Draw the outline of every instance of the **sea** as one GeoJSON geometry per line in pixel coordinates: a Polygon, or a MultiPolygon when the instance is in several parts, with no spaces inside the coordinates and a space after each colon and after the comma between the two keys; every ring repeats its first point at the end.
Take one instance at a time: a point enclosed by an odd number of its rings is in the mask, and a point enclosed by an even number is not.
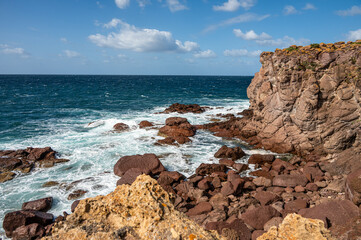
{"type": "MultiPolygon", "coordinates": [[[[73,200],[66,199],[71,191],[79,189],[88,191],[82,198],[104,195],[113,191],[119,178],[113,174],[113,167],[121,156],[150,153],[156,154],[167,169],[171,171],[178,171],[187,176],[192,175],[201,163],[219,163],[213,155],[223,144],[231,147],[241,146],[248,155],[264,150],[253,150],[245,143],[237,139],[230,140],[220,138],[205,130],[199,130],[195,136],[191,138],[192,142],[179,146],[158,146],[154,144],[160,137],[156,129],[140,129],[138,125],[140,121],[146,120],[154,123],[157,128],[163,126],[167,118],[175,116],[186,117],[191,124],[202,124],[223,119],[216,114],[238,114],[249,106],[246,90],[251,81],[252,76],[143,76],[79,75],[0,75],[0,150],[23,149],[29,147],[51,147],[58,152],[59,157],[69,159],[67,163],[58,164],[51,168],[38,169],[27,174],[19,174],[13,180],[0,184],[0,222],[2,223],[6,212],[20,210],[23,202],[50,196],[54,198],[53,207],[49,212],[57,216],[65,211],[69,212],[73,200]],[[168,114],[159,113],[173,103],[194,104],[209,107],[204,113],[198,114],[189,113],[185,114],[172,113],[168,114]],[[113,125],[120,122],[130,125],[130,131],[118,133],[112,131],[113,125]],[[60,184],[52,187],[41,187],[47,181],[55,181],[60,184]],[[71,190],[66,186],[73,186],[71,190]]],[[[0,237],[4,237],[4,231],[0,227],[0,237]]],[[[238,161],[247,162],[247,156],[238,161]]]]}

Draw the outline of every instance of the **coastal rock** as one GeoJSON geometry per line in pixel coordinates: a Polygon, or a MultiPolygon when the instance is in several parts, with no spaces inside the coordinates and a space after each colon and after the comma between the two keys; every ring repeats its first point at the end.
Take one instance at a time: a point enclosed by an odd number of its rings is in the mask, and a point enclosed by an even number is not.
{"type": "Polygon", "coordinates": [[[314,219],[304,218],[299,215],[295,214],[288,214],[282,222],[278,227],[274,226],[269,229],[267,233],[264,234],[257,238],[257,240],[267,240],[296,239],[319,240],[336,240],[332,236],[330,232],[324,226],[322,221],[314,219]]]}
{"type": "Polygon", "coordinates": [[[253,228],[257,230],[263,230],[264,228],[264,224],[274,217],[279,217],[282,215],[276,210],[270,206],[261,206],[254,209],[248,210],[244,213],[241,215],[243,221],[247,224],[253,228]]]}
{"type": "Polygon", "coordinates": [[[45,239],[116,239],[122,238],[127,239],[200,239],[206,240],[221,239],[217,233],[208,232],[181,213],[175,210],[171,200],[169,194],[163,190],[157,181],[146,175],[140,175],[132,185],[122,185],[117,187],[113,192],[105,196],[99,196],[82,200],[75,209],[74,213],[70,215],[63,221],[54,224],[50,236],[45,237],[45,239]]]}
{"type": "Polygon", "coordinates": [[[139,123],[139,127],[141,128],[145,128],[154,126],[154,124],[148,121],[142,121],[139,123]]]}
{"type": "Polygon", "coordinates": [[[145,173],[150,173],[154,175],[158,174],[165,170],[164,166],[162,164],[158,158],[155,154],[146,154],[142,155],[138,155],[126,156],[120,158],[117,162],[114,167],[114,174],[121,177],[122,176],[130,169],[133,168],[137,168],[144,172],[145,173]]]}
{"type": "Polygon", "coordinates": [[[19,227],[12,233],[12,238],[13,240],[32,239],[36,239],[40,238],[45,234],[45,230],[44,227],[39,224],[35,223],[33,223],[28,225],[19,227]]]}
{"type": "Polygon", "coordinates": [[[202,163],[196,170],[196,174],[202,176],[209,175],[216,172],[226,172],[227,168],[225,165],[219,164],[210,164],[202,163]]]}
{"type": "Polygon", "coordinates": [[[233,160],[236,160],[241,158],[246,155],[245,154],[243,150],[240,147],[230,148],[224,145],[214,154],[214,157],[219,158],[229,158],[233,160]]]}
{"type": "Polygon", "coordinates": [[[168,113],[175,112],[183,114],[186,113],[202,113],[206,110],[205,109],[201,107],[197,104],[191,104],[187,105],[183,104],[175,103],[169,107],[165,109],[162,113],[168,113]]]}
{"type": "MultiPolygon", "coordinates": [[[[179,143],[182,144],[191,140],[188,138],[194,136],[196,132],[196,128],[189,123],[186,118],[176,117],[172,117],[167,119],[166,120],[166,125],[163,127],[159,129],[159,135],[172,138],[173,139],[179,143]]],[[[169,139],[168,142],[170,141],[169,139]]]]}
{"type": "Polygon", "coordinates": [[[352,201],[354,204],[359,205],[361,204],[361,168],[353,172],[347,176],[345,186],[345,190],[346,198],[352,201]]]}
{"type": "Polygon", "coordinates": [[[275,157],[274,155],[269,155],[271,154],[265,155],[258,154],[254,154],[252,155],[251,155],[248,161],[249,164],[257,164],[272,163],[274,161],[275,157]]]}
{"type": "Polygon", "coordinates": [[[293,175],[280,175],[273,178],[273,184],[274,186],[289,187],[295,187],[299,185],[303,187],[306,186],[306,185],[308,181],[306,177],[302,175],[297,174],[293,175]]]}
{"type": "Polygon", "coordinates": [[[118,180],[116,184],[117,186],[119,185],[126,184],[131,185],[136,179],[139,175],[146,174],[148,174],[138,168],[132,168],[128,170],[127,170],[121,178],[121,179],[118,180]]]}
{"type": "Polygon", "coordinates": [[[322,203],[312,208],[302,209],[298,212],[301,216],[308,218],[319,219],[324,221],[325,226],[331,227],[332,226],[345,224],[353,218],[360,216],[360,212],[357,206],[352,203],[351,201],[347,200],[332,200],[322,203]]]}
{"type": "Polygon", "coordinates": [[[46,212],[51,209],[53,201],[53,198],[51,197],[46,197],[48,198],[44,198],[31,201],[23,203],[22,208],[22,210],[34,210],[39,211],[46,212]]]}
{"type": "Polygon", "coordinates": [[[7,237],[12,237],[13,232],[18,228],[24,226],[36,223],[42,226],[45,226],[52,223],[53,221],[54,216],[51,214],[38,211],[28,210],[27,211],[21,210],[22,211],[17,211],[8,213],[5,215],[3,223],[3,227],[5,231],[7,237]]]}
{"type": "Polygon", "coordinates": [[[126,124],[122,123],[118,123],[113,126],[114,131],[119,132],[125,131],[129,129],[129,126],[126,124]]]}

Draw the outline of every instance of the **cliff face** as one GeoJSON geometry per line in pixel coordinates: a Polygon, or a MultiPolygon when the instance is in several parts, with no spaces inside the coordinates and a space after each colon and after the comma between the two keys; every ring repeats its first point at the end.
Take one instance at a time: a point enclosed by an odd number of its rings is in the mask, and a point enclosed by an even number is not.
{"type": "Polygon", "coordinates": [[[350,148],[360,147],[361,130],[361,41],[352,43],[318,44],[302,47],[292,46],[286,49],[262,53],[260,60],[263,66],[255,76],[248,88],[247,93],[250,100],[250,108],[253,112],[253,116],[242,129],[243,135],[253,143],[276,152],[294,152],[301,155],[312,153],[323,155],[338,153],[350,148]]]}
{"type": "Polygon", "coordinates": [[[43,239],[126,239],[130,240],[147,239],[205,239],[209,240],[216,239],[221,239],[216,232],[212,233],[207,231],[189,219],[182,213],[175,210],[169,195],[157,182],[157,181],[146,175],[140,175],[132,185],[122,185],[117,187],[115,191],[105,196],[99,196],[82,200],[75,209],[74,213],[68,216],[65,221],[57,222],[52,229],[52,235],[43,239]]]}

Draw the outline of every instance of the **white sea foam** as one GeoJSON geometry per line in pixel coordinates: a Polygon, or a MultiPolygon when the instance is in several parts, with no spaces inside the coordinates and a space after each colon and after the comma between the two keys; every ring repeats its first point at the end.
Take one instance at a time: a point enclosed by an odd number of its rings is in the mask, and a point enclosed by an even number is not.
{"type": "MultiPolygon", "coordinates": [[[[29,146],[36,147],[50,146],[60,154],[62,158],[69,158],[70,162],[59,164],[52,168],[40,169],[26,175],[21,176],[0,185],[0,223],[7,212],[20,209],[23,202],[49,196],[53,196],[55,200],[51,211],[56,216],[65,211],[70,212],[70,206],[73,200],[67,200],[68,195],[74,190],[79,189],[88,191],[83,198],[107,194],[114,189],[118,178],[113,173],[113,166],[121,156],[138,154],[153,153],[159,156],[166,169],[178,171],[188,176],[194,173],[196,168],[202,163],[219,162],[212,155],[223,145],[234,146],[242,144],[239,140],[227,141],[213,135],[209,131],[199,130],[195,136],[191,138],[193,142],[178,146],[155,146],[155,142],[163,137],[157,136],[158,131],[154,129],[140,129],[138,125],[140,121],[146,120],[155,123],[156,127],[164,125],[166,118],[180,115],[175,113],[167,114],[155,114],[164,110],[166,106],[161,106],[154,109],[145,111],[122,113],[76,109],[63,109],[63,111],[71,111],[79,115],[73,118],[55,119],[50,119],[44,122],[36,124],[48,130],[48,134],[40,135],[25,139],[16,139],[11,142],[0,143],[0,149],[21,149],[29,146]],[[130,130],[118,133],[112,131],[113,125],[120,122],[130,125],[130,130]],[[57,181],[60,185],[46,188],[41,186],[48,181],[57,181]],[[65,190],[68,185],[74,186],[69,190],[65,190]]],[[[230,113],[237,114],[248,107],[248,100],[242,100],[226,99],[210,100],[210,109],[201,114],[186,113],[180,116],[187,118],[192,124],[202,124],[207,123],[219,113],[230,113]]],[[[266,152],[261,150],[250,150],[244,147],[246,154],[266,152]]],[[[246,162],[248,158],[243,158],[238,162],[246,162]]]]}

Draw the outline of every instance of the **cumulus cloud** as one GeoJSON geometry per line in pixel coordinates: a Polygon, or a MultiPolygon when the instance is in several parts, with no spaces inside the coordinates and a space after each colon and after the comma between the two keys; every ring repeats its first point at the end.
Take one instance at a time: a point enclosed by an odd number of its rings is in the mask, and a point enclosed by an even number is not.
{"type": "Polygon", "coordinates": [[[123,22],[119,19],[113,18],[111,21],[105,24],[103,24],[103,27],[108,28],[113,28],[117,26],[123,22]]]}
{"type": "Polygon", "coordinates": [[[128,6],[130,2],[130,0],[115,0],[115,3],[117,7],[121,9],[125,9],[127,6],[128,8],[128,6]]]}
{"type": "Polygon", "coordinates": [[[291,5],[288,5],[284,7],[283,11],[284,15],[288,15],[297,14],[298,12],[295,7],[291,5]]]}
{"type": "Polygon", "coordinates": [[[199,58],[212,58],[216,57],[216,53],[213,51],[209,49],[207,50],[198,52],[193,55],[194,57],[199,58]]]}
{"type": "MultiPolygon", "coordinates": [[[[171,12],[175,12],[188,9],[186,5],[182,3],[178,0],[165,0],[166,4],[171,12]]],[[[160,2],[163,0],[159,0],[160,2]]]]}
{"type": "Polygon", "coordinates": [[[349,33],[347,35],[347,40],[351,41],[355,41],[361,39],[361,27],[360,29],[353,31],[349,31],[349,33]]]}
{"type": "Polygon", "coordinates": [[[272,37],[266,33],[262,32],[261,34],[257,34],[252,30],[249,31],[244,33],[239,29],[234,29],[233,31],[236,36],[246,40],[260,40],[271,39],[272,37]]]}
{"type": "Polygon", "coordinates": [[[342,16],[350,16],[361,15],[361,5],[359,6],[355,6],[357,5],[353,6],[350,9],[337,11],[336,14],[342,16]]]}
{"type": "Polygon", "coordinates": [[[228,49],[223,52],[223,53],[225,56],[236,57],[246,56],[249,57],[258,57],[262,52],[261,50],[251,51],[246,50],[248,49],[236,49],[228,50],[228,49]]]}
{"type": "Polygon", "coordinates": [[[59,39],[61,40],[60,41],[64,43],[67,43],[68,42],[67,38],[63,37],[59,39]]]}
{"type": "Polygon", "coordinates": [[[311,42],[309,41],[311,40],[302,38],[300,39],[295,39],[291,37],[287,36],[282,37],[284,38],[272,39],[260,40],[256,40],[257,43],[261,45],[273,46],[286,47],[293,45],[307,45],[311,42]]]}
{"type": "Polygon", "coordinates": [[[199,46],[196,42],[186,41],[183,43],[179,40],[174,39],[171,32],[166,31],[162,31],[155,29],[144,29],[138,28],[134,26],[124,22],[119,19],[114,19],[110,22],[116,22],[115,26],[119,27],[119,32],[111,32],[106,35],[98,34],[90,35],[88,38],[95,44],[100,47],[107,47],[111,48],[129,50],[137,52],[193,52],[199,50],[199,46]]]}
{"type": "Polygon", "coordinates": [[[150,3],[149,0],[137,0],[139,7],[143,8],[148,4],[150,3]]]}
{"type": "Polygon", "coordinates": [[[255,21],[261,21],[269,17],[271,15],[260,15],[252,13],[244,13],[246,14],[242,14],[236,17],[225,20],[217,24],[211,25],[204,29],[202,33],[206,33],[217,29],[221,27],[238,23],[241,23],[255,21]]]}
{"type": "MultiPolygon", "coordinates": [[[[82,56],[79,54],[81,53],[75,52],[77,51],[68,50],[64,50],[63,52],[64,56],[68,57],[69,58],[74,58],[82,56]]],[[[61,56],[63,56],[62,54],[61,56]]]]}
{"type": "Polygon", "coordinates": [[[235,11],[239,9],[239,7],[242,7],[247,10],[252,7],[256,4],[256,0],[227,0],[229,1],[225,2],[221,5],[219,5],[213,6],[213,10],[218,11],[228,11],[230,12],[235,11]]]}
{"type": "Polygon", "coordinates": [[[316,8],[313,4],[309,3],[307,3],[303,9],[304,10],[316,10],[316,8]]]}
{"type": "Polygon", "coordinates": [[[10,47],[9,45],[5,44],[0,44],[0,52],[4,54],[17,55],[23,58],[28,58],[30,55],[22,48],[18,48],[10,47]]]}

